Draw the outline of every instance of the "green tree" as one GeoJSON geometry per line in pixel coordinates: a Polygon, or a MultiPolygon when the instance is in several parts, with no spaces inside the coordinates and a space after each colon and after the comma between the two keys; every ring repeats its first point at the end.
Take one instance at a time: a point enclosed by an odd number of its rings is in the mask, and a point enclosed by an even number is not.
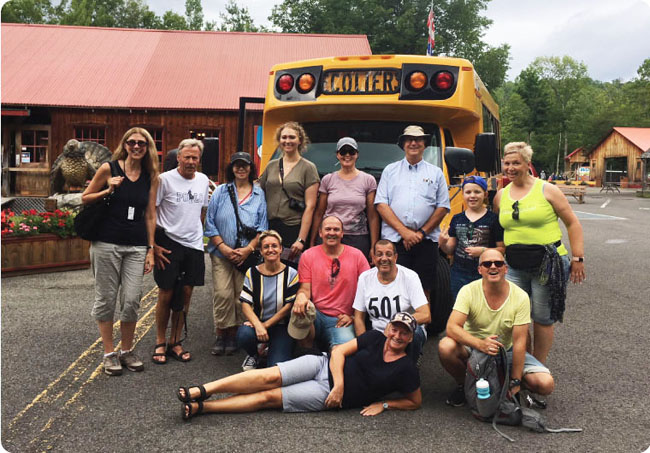
{"type": "Polygon", "coordinates": [[[2,5],[1,22],[14,23],[42,24],[56,21],[56,11],[49,0],[12,0],[2,5]]]}
{"type": "Polygon", "coordinates": [[[203,18],[204,18],[202,5],[200,0],[186,0],[185,5],[185,15],[187,23],[187,28],[190,30],[201,30],[203,26],[203,18]]]}
{"type": "Polygon", "coordinates": [[[187,23],[184,17],[170,10],[164,13],[162,20],[161,29],[176,30],[187,30],[187,23]]]}
{"type": "Polygon", "coordinates": [[[220,13],[221,25],[217,28],[221,31],[227,31],[231,32],[235,31],[240,32],[264,32],[269,31],[264,27],[259,27],[255,25],[247,7],[242,7],[240,8],[234,0],[229,0],[225,7],[226,11],[225,13],[220,13]]]}

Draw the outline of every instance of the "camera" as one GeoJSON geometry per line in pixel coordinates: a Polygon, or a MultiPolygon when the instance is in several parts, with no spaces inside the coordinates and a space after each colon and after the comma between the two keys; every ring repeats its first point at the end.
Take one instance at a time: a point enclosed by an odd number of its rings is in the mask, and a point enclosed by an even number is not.
{"type": "Polygon", "coordinates": [[[293,198],[289,197],[289,207],[294,210],[301,212],[305,210],[306,206],[304,202],[293,198]]]}
{"type": "Polygon", "coordinates": [[[241,227],[241,232],[244,237],[248,240],[252,240],[256,237],[258,232],[255,228],[252,228],[242,224],[241,227]]]}

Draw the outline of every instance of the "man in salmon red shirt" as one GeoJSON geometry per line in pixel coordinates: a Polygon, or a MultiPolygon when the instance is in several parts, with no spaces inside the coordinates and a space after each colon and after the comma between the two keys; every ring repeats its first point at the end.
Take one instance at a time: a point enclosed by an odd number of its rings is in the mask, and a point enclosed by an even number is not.
{"type": "Polygon", "coordinates": [[[336,216],[328,216],[322,220],[319,233],[323,243],[304,252],[300,260],[298,269],[300,285],[292,312],[292,318],[304,318],[310,301],[316,307],[316,316],[313,327],[307,337],[299,340],[299,344],[304,347],[313,347],[314,337],[319,342],[326,342],[331,348],[355,338],[352,307],[360,274],[369,269],[368,261],[358,249],[342,244],[343,230],[342,222],[336,216]]]}

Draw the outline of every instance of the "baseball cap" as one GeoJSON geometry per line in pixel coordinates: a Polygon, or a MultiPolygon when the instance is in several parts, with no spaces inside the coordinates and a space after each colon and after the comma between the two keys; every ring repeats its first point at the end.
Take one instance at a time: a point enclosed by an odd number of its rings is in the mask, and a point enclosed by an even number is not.
{"type": "Polygon", "coordinates": [[[250,154],[245,152],[236,152],[231,156],[230,163],[233,163],[238,160],[241,160],[248,164],[251,164],[252,160],[250,154]]]}
{"type": "Polygon", "coordinates": [[[287,330],[289,335],[296,340],[301,340],[307,337],[316,317],[316,312],[314,304],[310,301],[307,306],[305,312],[305,316],[301,316],[297,315],[292,311],[287,330]]]}
{"type": "Polygon", "coordinates": [[[487,190],[487,183],[486,181],[483,177],[479,176],[473,175],[465,178],[462,184],[462,188],[463,187],[467,184],[472,183],[478,185],[485,191],[487,190]]]}
{"type": "Polygon", "coordinates": [[[417,327],[417,322],[414,317],[410,314],[406,312],[397,312],[392,318],[390,322],[393,323],[398,322],[403,324],[413,333],[417,327]]]}
{"type": "Polygon", "coordinates": [[[350,137],[343,137],[338,141],[337,146],[337,152],[341,150],[344,146],[349,146],[355,149],[356,150],[358,150],[358,146],[356,140],[350,137]]]}

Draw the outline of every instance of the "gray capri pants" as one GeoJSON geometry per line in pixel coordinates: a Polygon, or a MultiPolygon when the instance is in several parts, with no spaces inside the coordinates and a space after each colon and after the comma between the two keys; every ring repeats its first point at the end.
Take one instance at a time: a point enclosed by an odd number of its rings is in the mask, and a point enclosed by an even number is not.
{"type": "Polygon", "coordinates": [[[329,360],[327,356],[305,355],[295,359],[278,363],[282,379],[282,403],[284,412],[311,412],[326,410],[325,402],[330,392],[330,386],[328,374],[329,360]]]}
{"type": "Polygon", "coordinates": [[[95,299],[92,311],[93,318],[98,321],[113,321],[118,291],[121,286],[120,303],[120,322],[137,322],[138,317],[137,312],[140,306],[140,301],[142,293],[144,266],[147,250],[147,246],[130,246],[120,245],[98,241],[91,242],[90,253],[91,267],[95,280],[95,299]]]}

